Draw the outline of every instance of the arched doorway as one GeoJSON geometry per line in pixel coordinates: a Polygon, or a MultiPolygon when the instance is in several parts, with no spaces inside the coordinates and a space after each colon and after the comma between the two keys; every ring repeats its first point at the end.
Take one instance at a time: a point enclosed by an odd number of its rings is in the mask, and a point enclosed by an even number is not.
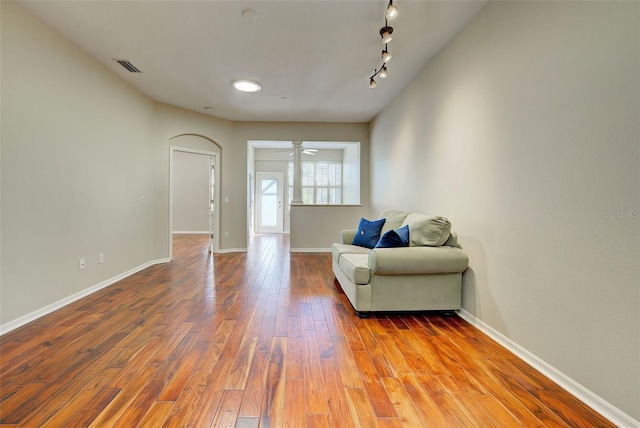
{"type": "Polygon", "coordinates": [[[170,174],[169,197],[169,258],[173,259],[173,250],[174,218],[176,207],[176,175],[176,159],[182,159],[181,155],[189,155],[193,158],[199,158],[206,159],[205,166],[209,170],[205,172],[207,183],[201,183],[209,187],[208,194],[197,207],[198,210],[207,210],[208,222],[208,231],[210,243],[209,250],[213,254],[219,252],[220,244],[220,213],[218,199],[220,192],[220,168],[222,151],[220,146],[212,140],[204,136],[196,134],[180,134],[170,139],[170,174]]]}

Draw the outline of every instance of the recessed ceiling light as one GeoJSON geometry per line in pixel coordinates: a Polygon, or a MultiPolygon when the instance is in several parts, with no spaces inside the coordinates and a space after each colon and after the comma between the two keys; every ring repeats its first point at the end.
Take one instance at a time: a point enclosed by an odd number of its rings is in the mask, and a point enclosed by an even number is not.
{"type": "Polygon", "coordinates": [[[257,12],[253,9],[249,8],[242,10],[241,14],[244,19],[248,21],[253,21],[257,20],[258,15],[257,12]]]}
{"type": "Polygon", "coordinates": [[[236,89],[243,92],[256,92],[261,90],[261,85],[258,83],[254,81],[248,80],[236,80],[232,82],[232,86],[236,89]]]}

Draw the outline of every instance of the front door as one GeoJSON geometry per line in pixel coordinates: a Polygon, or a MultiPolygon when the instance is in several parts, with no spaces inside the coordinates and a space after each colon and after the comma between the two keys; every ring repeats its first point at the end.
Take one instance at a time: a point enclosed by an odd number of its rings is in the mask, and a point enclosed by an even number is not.
{"type": "Polygon", "coordinates": [[[283,190],[284,174],[277,172],[257,172],[256,177],[257,182],[256,191],[258,192],[257,227],[258,233],[283,233],[283,190]]]}

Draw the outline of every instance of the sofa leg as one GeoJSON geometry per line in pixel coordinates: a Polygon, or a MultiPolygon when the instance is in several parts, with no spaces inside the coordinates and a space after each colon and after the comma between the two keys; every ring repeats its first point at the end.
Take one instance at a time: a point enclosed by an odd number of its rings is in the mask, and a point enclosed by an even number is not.
{"type": "Polygon", "coordinates": [[[370,314],[370,312],[368,311],[357,311],[357,310],[355,311],[358,317],[363,318],[368,318],[370,314]]]}

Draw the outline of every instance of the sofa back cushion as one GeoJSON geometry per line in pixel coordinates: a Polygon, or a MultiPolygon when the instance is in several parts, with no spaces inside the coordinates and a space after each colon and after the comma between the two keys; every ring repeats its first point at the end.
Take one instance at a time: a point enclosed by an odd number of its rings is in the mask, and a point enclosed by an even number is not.
{"type": "Polygon", "coordinates": [[[383,212],[379,217],[380,219],[385,218],[386,220],[381,232],[382,235],[391,230],[399,229],[403,224],[403,222],[409,213],[398,210],[389,210],[383,212]]]}
{"type": "Polygon", "coordinates": [[[457,236],[456,232],[451,231],[449,236],[447,240],[443,245],[453,247],[460,248],[460,247],[457,240],[457,236]]]}
{"type": "Polygon", "coordinates": [[[441,246],[449,239],[451,228],[451,224],[446,217],[438,216],[432,216],[416,213],[410,213],[405,219],[402,225],[409,225],[410,246],[441,246]]]}

